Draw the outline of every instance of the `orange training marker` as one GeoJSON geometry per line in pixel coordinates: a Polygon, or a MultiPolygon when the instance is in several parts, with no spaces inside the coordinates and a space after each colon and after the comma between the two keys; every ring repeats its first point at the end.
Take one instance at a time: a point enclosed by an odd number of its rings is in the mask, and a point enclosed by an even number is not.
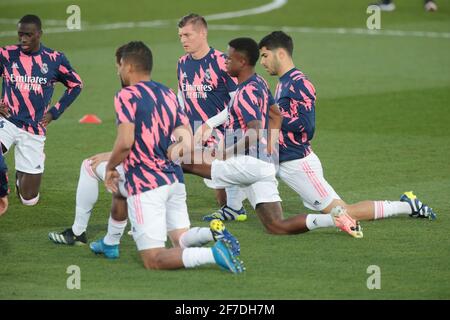
{"type": "Polygon", "coordinates": [[[79,123],[87,123],[98,124],[102,123],[101,119],[99,118],[94,114],[88,114],[84,116],[79,120],[79,123]]]}

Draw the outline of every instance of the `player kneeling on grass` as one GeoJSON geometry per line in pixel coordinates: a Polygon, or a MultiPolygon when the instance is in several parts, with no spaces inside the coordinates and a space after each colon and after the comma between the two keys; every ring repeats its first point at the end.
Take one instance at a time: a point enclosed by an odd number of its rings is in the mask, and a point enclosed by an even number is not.
{"type": "Polygon", "coordinates": [[[331,214],[301,214],[284,218],[277,186],[276,171],[272,151],[272,144],[277,136],[281,123],[281,116],[277,106],[274,102],[266,81],[262,77],[255,73],[255,66],[259,56],[259,49],[257,43],[251,38],[238,38],[229,42],[229,46],[226,64],[226,68],[229,75],[238,79],[238,84],[235,96],[231,104],[217,116],[219,120],[217,124],[225,123],[226,136],[213,161],[209,162],[203,156],[201,163],[197,163],[197,154],[190,155],[194,161],[190,161],[186,155],[183,159],[183,170],[213,180],[214,184],[221,187],[236,186],[242,187],[247,197],[267,231],[272,234],[280,235],[304,233],[317,228],[326,227],[337,227],[356,238],[361,238],[363,235],[356,221],[343,211],[336,211],[331,214]],[[271,136],[273,129],[275,136],[271,136]]]}
{"type": "MultiPolygon", "coordinates": [[[[50,240],[57,244],[72,245],[82,245],[87,244],[87,238],[86,231],[91,214],[99,194],[99,182],[104,182],[106,165],[112,152],[105,152],[93,156],[87,159],[83,160],[80,170],[76,199],[76,211],[73,226],[61,232],[50,232],[48,236],[50,240]]],[[[93,252],[97,254],[104,254],[105,258],[114,259],[119,258],[119,245],[126,226],[128,216],[126,198],[128,194],[125,188],[125,177],[123,167],[121,164],[115,168],[119,174],[118,185],[118,191],[113,194],[110,217],[108,223],[107,234],[102,238],[89,244],[93,252]]],[[[226,241],[233,241],[232,235],[224,228],[223,224],[211,221],[210,228],[192,228],[193,231],[185,233],[180,247],[186,247],[196,245],[202,245],[208,242],[223,239],[226,241]]],[[[177,171],[182,175],[182,169],[178,166],[174,166],[177,171]]],[[[238,249],[239,249],[237,242],[231,242],[238,249]]],[[[179,246],[177,241],[174,245],[179,246]]],[[[179,183],[184,183],[182,179],[179,183]]]]}
{"type": "Polygon", "coordinates": [[[118,132],[112,153],[106,167],[105,186],[114,193],[118,191],[117,183],[120,176],[116,167],[123,163],[127,192],[128,215],[132,224],[133,236],[145,267],[149,269],[173,269],[194,267],[205,264],[216,263],[221,267],[234,273],[241,273],[244,269],[239,257],[240,249],[237,241],[229,232],[225,232],[223,225],[219,220],[212,228],[226,235],[211,248],[188,248],[195,245],[199,246],[212,239],[211,231],[207,228],[195,228],[189,229],[190,225],[186,202],[186,194],[180,171],[176,169],[176,158],[169,158],[168,153],[172,136],[176,142],[171,146],[189,149],[192,141],[192,133],[186,116],[178,104],[176,95],[167,87],[150,79],[153,62],[152,54],[149,48],[142,42],[129,42],[123,49],[118,71],[122,83],[125,87],[115,96],[115,105],[118,127],[118,132]],[[175,247],[168,249],[164,247],[168,234],[175,247]]]}
{"type": "Polygon", "coordinates": [[[279,76],[279,81],[275,95],[282,114],[282,122],[279,143],[279,155],[280,163],[278,174],[283,181],[300,196],[307,208],[325,213],[329,213],[338,208],[346,212],[353,218],[359,220],[369,220],[382,219],[402,215],[433,220],[437,218],[432,208],[418,200],[412,192],[406,192],[401,196],[399,201],[363,201],[353,204],[348,204],[343,201],[324,177],[321,163],[318,157],[313,151],[311,145],[315,130],[315,112],[316,94],[314,86],[305,74],[295,67],[292,57],[294,47],[292,37],[281,31],[276,31],[264,37],[260,42],[259,46],[262,65],[270,75],[279,76]]]}
{"type": "MultiPolygon", "coordinates": [[[[48,236],[50,240],[57,244],[74,245],[82,245],[87,243],[86,231],[91,214],[99,194],[99,182],[103,182],[105,178],[106,165],[112,152],[105,152],[93,156],[83,161],[81,165],[76,198],[76,208],[75,219],[72,227],[60,232],[50,232],[48,236]]],[[[125,177],[122,163],[115,168],[119,174],[118,185],[118,190],[113,195],[110,217],[108,223],[108,230],[106,236],[101,239],[91,243],[90,247],[93,252],[104,254],[106,258],[114,259],[119,257],[119,247],[120,241],[127,223],[127,206],[126,199],[128,194],[125,188],[125,177]]],[[[214,240],[215,241],[222,239],[232,245],[236,254],[239,255],[239,246],[237,241],[233,237],[225,228],[223,224],[216,222],[211,222],[210,228],[193,228],[188,232],[184,233],[180,245],[177,240],[173,245],[179,247],[200,246],[214,240]]],[[[119,66],[122,57],[123,46],[116,50],[116,62],[119,66]]],[[[174,165],[180,183],[184,183],[181,167],[174,165]]]]}

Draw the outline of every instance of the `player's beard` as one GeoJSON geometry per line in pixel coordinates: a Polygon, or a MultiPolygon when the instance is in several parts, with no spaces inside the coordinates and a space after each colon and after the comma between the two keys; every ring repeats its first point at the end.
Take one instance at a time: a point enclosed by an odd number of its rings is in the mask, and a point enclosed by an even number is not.
{"type": "Polygon", "coordinates": [[[123,88],[127,86],[124,82],[121,76],[119,76],[121,84],[122,89],[123,88]]]}

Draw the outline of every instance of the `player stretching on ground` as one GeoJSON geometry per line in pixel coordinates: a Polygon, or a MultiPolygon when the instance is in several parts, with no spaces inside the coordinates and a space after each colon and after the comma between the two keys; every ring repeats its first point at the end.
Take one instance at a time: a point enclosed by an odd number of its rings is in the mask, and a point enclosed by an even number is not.
{"type": "Polygon", "coordinates": [[[321,162],[312,149],[310,143],[315,131],[315,106],[316,96],[314,87],[305,75],[295,67],[292,59],[293,47],[293,42],[290,36],[281,31],[276,31],[264,37],[259,43],[261,63],[269,74],[279,76],[279,82],[276,89],[275,98],[281,110],[283,118],[279,143],[279,154],[280,164],[278,174],[281,179],[298,194],[308,208],[325,213],[330,213],[332,209],[339,206],[355,219],[360,220],[380,219],[400,215],[408,215],[415,217],[434,219],[436,216],[431,208],[419,201],[412,192],[406,192],[401,196],[400,201],[365,201],[354,204],[346,204],[337,194],[324,177],[321,162]]]}
{"type": "Polygon", "coordinates": [[[34,15],[25,15],[18,23],[19,44],[0,48],[0,68],[3,79],[2,102],[0,99],[0,139],[5,152],[15,145],[16,186],[20,200],[25,205],[31,206],[37,204],[39,200],[39,192],[45,159],[44,148],[46,128],[51,121],[59,118],[81,92],[82,82],[77,73],[73,70],[66,57],[60,52],[44,47],[40,42],[42,34],[40,18],[34,15]],[[52,108],[50,104],[56,81],[64,84],[67,88],[62,98],[52,108]]]}
{"type": "MultiPolygon", "coordinates": [[[[91,214],[98,197],[99,191],[99,182],[103,182],[105,178],[106,165],[112,152],[107,152],[98,154],[83,161],[81,165],[76,198],[76,210],[75,219],[73,225],[62,232],[50,232],[48,236],[50,240],[58,244],[75,245],[86,244],[87,240],[86,231],[91,214]]],[[[128,194],[124,186],[125,180],[124,172],[122,164],[116,167],[120,177],[118,181],[118,192],[113,193],[112,203],[110,217],[108,221],[108,225],[107,234],[101,239],[90,244],[91,250],[97,253],[103,253],[107,258],[114,259],[119,257],[119,247],[120,241],[127,223],[127,207],[126,198],[128,194]]],[[[210,228],[192,228],[194,235],[190,233],[186,233],[184,237],[185,246],[202,245],[210,241],[216,241],[223,238],[231,243],[232,238],[231,234],[217,223],[212,223],[210,228]],[[196,232],[200,236],[195,236],[196,232]]],[[[116,49],[116,63],[118,68],[122,57],[122,51],[125,46],[116,49]]],[[[184,183],[181,167],[174,166],[180,183],[184,183]]],[[[233,249],[238,252],[238,247],[233,249]]]]}
{"type": "MultiPolygon", "coordinates": [[[[134,238],[145,268],[150,269],[173,269],[194,267],[205,264],[214,263],[234,273],[243,272],[243,264],[238,260],[239,248],[236,239],[229,234],[227,241],[220,238],[212,248],[188,248],[192,246],[202,245],[213,238],[209,228],[197,228],[189,229],[190,224],[186,204],[186,194],[180,171],[175,169],[175,164],[170,160],[179,160],[175,157],[171,159],[167,157],[172,135],[176,142],[172,147],[181,147],[189,150],[192,144],[192,133],[186,115],[179,107],[176,95],[167,87],[150,79],[153,62],[151,50],[143,42],[131,42],[123,48],[121,61],[118,67],[118,73],[125,87],[114,97],[118,128],[116,141],[106,168],[105,186],[114,193],[118,191],[117,180],[121,177],[115,168],[123,163],[128,196],[127,201],[129,217],[132,224],[134,238]],[[171,238],[174,248],[166,249],[167,234],[171,238]]],[[[219,220],[214,220],[215,228],[219,232],[223,231],[223,223],[219,220]]]]}
{"type": "Polygon", "coordinates": [[[298,234],[320,227],[332,227],[336,226],[355,237],[362,237],[362,233],[358,229],[355,221],[344,212],[337,213],[332,215],[312,214],[306,214],[283,218],[282,211],[275,173],[275,166],[267,152],[266,132],[269,127],[269,108],[279,108],[274,103],[267,84],[264,79],[255,73],[255,65],[259,56],[258,44],[251,38],[240,38],[230,41],[226,64],[227,72],[238,79],[238,88],[233,101],[226,110],[217,116],[226,122],[226,131],[225,145],[222,150],[217,151],[218,156],[223,156],[223,160],[215,159],[210,163],[195,164],[183,163],[183,169],[187,172],[193,173],[206,178],[211,178],[216,185],[225,187],[231,185],[242,186],[251,204],[268,232],[274,234],[298,234]]]}

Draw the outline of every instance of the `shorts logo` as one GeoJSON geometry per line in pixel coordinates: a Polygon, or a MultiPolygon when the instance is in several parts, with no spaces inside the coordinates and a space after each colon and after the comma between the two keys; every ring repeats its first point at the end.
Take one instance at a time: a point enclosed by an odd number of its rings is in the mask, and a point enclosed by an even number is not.
{"type": "Polygon", "coordinates": [[[34,169],[41,169],[41,166],[39,165],[34,169]]]}
{"type": "Polygon", "coordinates": [[[317,206],[321,204],[320,202],[316,200],[314,203],[315,206],[317,206]]]}
{"type": "Polygon", "coordinates": [[[47,74],[48,70],[48,65],[45,63],[44,62],[41,68],[41,73],[43,74],[47,74]]]}
{"type": "Polygon", "coordinates": [[[182,78],[187,78],[187,76],[186,72],[183,72],[182,76],[184,77],[182,78]]]}

